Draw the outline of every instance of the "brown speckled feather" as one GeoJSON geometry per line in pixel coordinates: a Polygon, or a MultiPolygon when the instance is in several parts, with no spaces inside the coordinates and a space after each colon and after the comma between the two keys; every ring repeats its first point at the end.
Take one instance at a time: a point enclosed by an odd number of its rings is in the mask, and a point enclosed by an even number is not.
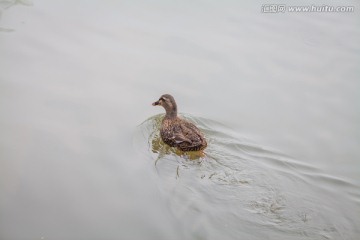
{"type": "Polygon", "coordinates": [[[198,128],[193,124],[183,119],[177,118],[173,119],[169,119],[165,117],[163,120],[162,125],[160,130],[160,134],[163,141],[167,144],[173,147],[176,147],[183,151],[197,151],[206,148],[207,143],[204,137],[198,128]]]}

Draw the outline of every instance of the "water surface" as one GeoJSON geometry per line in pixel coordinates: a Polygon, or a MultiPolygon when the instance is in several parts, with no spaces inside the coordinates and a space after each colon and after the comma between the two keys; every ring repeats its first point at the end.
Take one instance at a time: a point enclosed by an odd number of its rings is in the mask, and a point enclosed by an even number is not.
{"type": "MultiPolygon", "coordinates": [[[[355,13],[293,13],[261,14],[262,3],[227,1],[185,1],[177,2],[155,1],[71,1],[33,1],[0,1],[0,239],[276,239],[357,239],[360,234],[360,175],[359,84],[360,40],[359,3],[355,1],[331,1],[332,5],[354,5],[355,13]],[[204,131],[209,143],[205,156],[194,160],[164,145],[157,135],[163,110],[150,105],[164,92],[174,95],[182,116],[194,122],[204,131]]],[[[297,5],[312,5],[312,1],[299,1],[297,5]]]]}

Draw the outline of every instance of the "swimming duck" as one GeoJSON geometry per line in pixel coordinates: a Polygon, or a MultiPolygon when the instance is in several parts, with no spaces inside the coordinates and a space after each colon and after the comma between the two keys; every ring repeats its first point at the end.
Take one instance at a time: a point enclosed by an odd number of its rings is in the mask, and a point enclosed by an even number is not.
{"type": "Polygon", "coordinates": [[[156,106],[160,105],[165,108],[166,114],[162,121],[162,124],[160,130],[160,134],[163,141],[167,144],[172,147],[176,147],[183,151],[199,151],[204,149],[208,146],[206,140],[203,135],[197,127],[192,123],[183,119],[179,118],[177,115],[177,105],[172,95],[165,94],[160,97],[158,101],[155,102],[151,105],[156,106]]]}

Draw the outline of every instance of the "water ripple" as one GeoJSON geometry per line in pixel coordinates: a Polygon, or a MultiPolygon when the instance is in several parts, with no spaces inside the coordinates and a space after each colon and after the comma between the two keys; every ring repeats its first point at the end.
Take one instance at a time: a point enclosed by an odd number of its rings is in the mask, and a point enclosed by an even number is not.
{"type": "Polygon", "coordinates": [[[204,133],[209,143],[205,151],[206,157],[192,153],[188,154],[167,146],[160,139],[159,130],[163,113],[150,118],[140,125],[134,137],[134,143],[141,152],[152,162],[159,176],[159,184],[168,200],[174,216],[188,223],[183,227],[191,229],[189,237],[199,236],[206,237],[220,235],[227,231],[229,235],[224,237],[232,240],[235,229],[239,229],[243,235],[255,226],[259,229],[264,229],[266,236],[278,237],[289,239],[300,239],[304,237],[316,239],[352,239],[346,234],[359,232],[358,228],[352,221],[357,218],[355,213],[348,210],[349,206],[356,206],[359,202],[359,195],[356,186],[342,179],[323,173],[320,169],[295,159],[290,156],[254,142],[244,137],[235,136],[234,131],[219,123],[205,118],[197,118],[190,115],[182,116],[197,124],[204,133]],[[205,223],[205,228],[193,229],[194,223],[197,227],[205,223]],[[231,231],[226,230],[231,227],[231,231]]]}

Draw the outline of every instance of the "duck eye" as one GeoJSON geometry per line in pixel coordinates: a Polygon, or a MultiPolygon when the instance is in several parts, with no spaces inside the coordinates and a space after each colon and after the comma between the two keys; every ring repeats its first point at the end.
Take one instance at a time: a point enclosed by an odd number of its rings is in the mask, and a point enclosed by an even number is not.
{"type": "Polygon", "coordinates": [[[165,98],[161,97],[159,100],[165,101],[165,98]]]}

